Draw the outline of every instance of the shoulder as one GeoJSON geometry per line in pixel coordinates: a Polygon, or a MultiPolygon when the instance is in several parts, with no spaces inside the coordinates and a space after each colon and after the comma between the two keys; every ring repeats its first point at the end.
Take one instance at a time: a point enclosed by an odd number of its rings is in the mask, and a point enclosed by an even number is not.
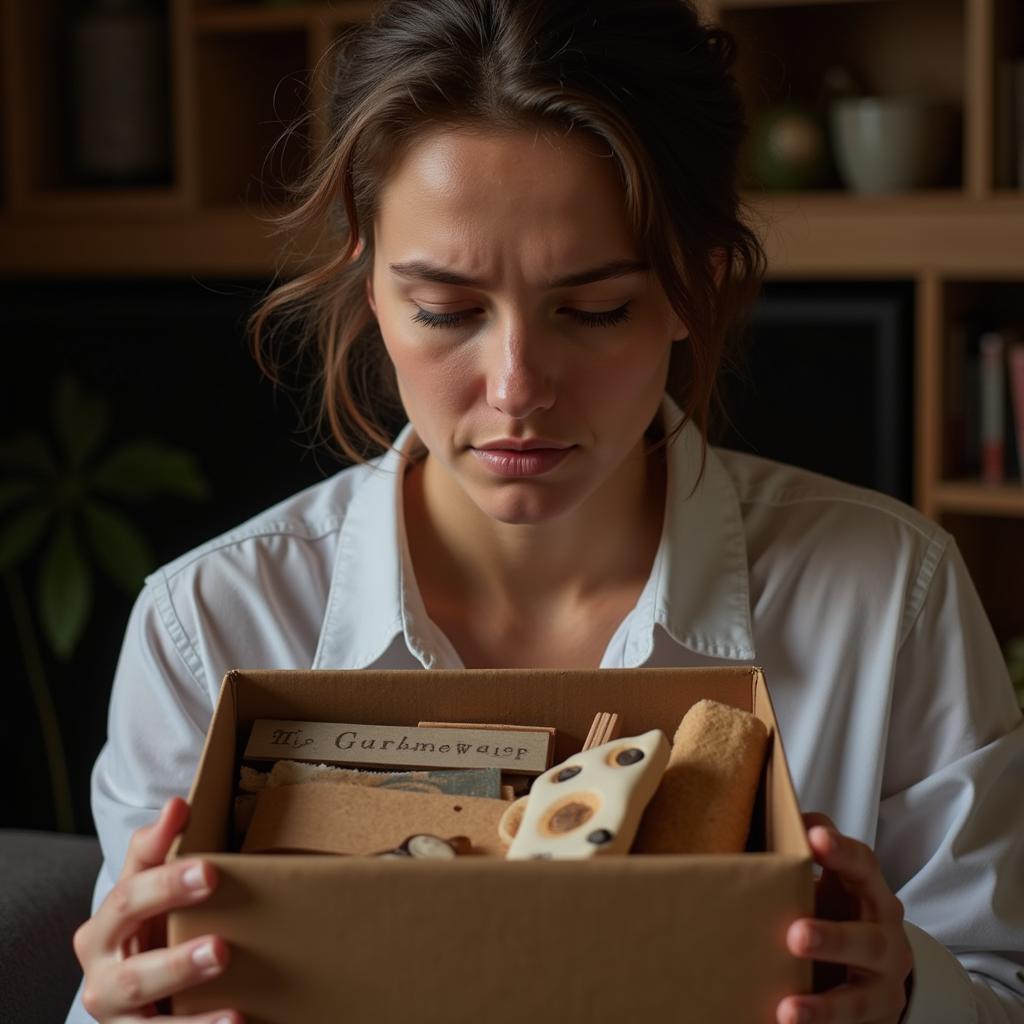
{"type": "Polygon", "coordinates": [[[147,579],[147,583],[156,580],[170,581],[187,574],[212,569],[236,559],[270,553],[279,556],[284,548],[305,549],[328,546],[342,527],[349,504],[370,471],[372,464],[349,467],[267,508],[234,527],[183,553],[154,571],[147,579]]]}
{"type": "Polygon", "coordinates": [[[909,505],[890,496],[800,468],[745,453],[715,447],[714,452],[733,485],[740,508],[750,561],[766,577],[776,574],[799,575],[804,582],[824,589],[840,578],[848,592],[870,600],[895,599],[900,607],[901,632],[905,632],[920,610],[942,560],[954,544],[948,531],[909,505]]]}
{"type": "Polygon", "coordinates": [[[894,527],[898,533],[918,537],[926,543],[946,534],[939,526],[908,504],[875,490],[854,485],[804,469],[757,456],[727,449],[715,448],[715,452],[732,481],[741,505],[782,510],[803,508],[820,515],[831,515],[852,526],[861,523],[879,528],[894,527]]]}
{"type": "Polygon", "coordinates": [[[927,547],[936,543],[944,545],[950,537],[941,527],[908,504],[883,493],[800,468],[750,454],[719,448],[713,449],[733,484],[740,504],[752,515],[760,513],[766,518],[779,522],[790,517],[808,517],[825,518],[848,531],[864,532],[880,541],[897,541],[927,547]]]}
{"type": "Polygon", "coordinates": [[[147,578],[138,605],[145,610],[151,649],[172,650],[197,681],[212,690],[228,668],[258,664],[277,668],[308,667],[313,658],[330,589],[339,539],[353,501],[371,475],[374,463],[352,466],[271,506],[233,528],[184,553],[154,571],[147,578]]]}

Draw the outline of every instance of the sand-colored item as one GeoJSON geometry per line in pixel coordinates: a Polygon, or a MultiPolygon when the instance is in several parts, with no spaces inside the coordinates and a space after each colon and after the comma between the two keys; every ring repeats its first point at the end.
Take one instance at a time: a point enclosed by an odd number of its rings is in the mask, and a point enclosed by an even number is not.
{"type": "Polygon", "coordinates": [[[645,810],[631,853],[666,854],[690,853],[713,854],[741,853],[745,849],[754,804],[767,751],[767,731],[762,721],[752,713],[705,698],[694,704],[684,716],[674,736],[670,758],[659,787],[645,810]]]}
{"type": "Polygon", "coordinates": [[[471,841],[474,852],[501,856],[504,852],[498,834],[498,823],[508,804],[498,799],[415,792],[356,785],[297,785],[266,788],[258,795],[256,807],[242,847],[242,853],[293,851],[370,855],[398,847],[410,835],[422,833],[446,837],[463,834],[471,841]]]}

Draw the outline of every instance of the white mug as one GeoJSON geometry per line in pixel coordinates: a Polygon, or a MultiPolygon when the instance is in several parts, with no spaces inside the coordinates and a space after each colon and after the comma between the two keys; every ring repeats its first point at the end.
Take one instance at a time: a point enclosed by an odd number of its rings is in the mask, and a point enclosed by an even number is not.
{"type": "Polygon", "coordinates": [[[835,101],[830,108],[830,132],[836,163],[841,179],[853,191],[860,193],[892,193],[941,184],[950,158],[957,120],[956,111],[941,101],[922,96],[890,96],[841,98],[835,101]]]}

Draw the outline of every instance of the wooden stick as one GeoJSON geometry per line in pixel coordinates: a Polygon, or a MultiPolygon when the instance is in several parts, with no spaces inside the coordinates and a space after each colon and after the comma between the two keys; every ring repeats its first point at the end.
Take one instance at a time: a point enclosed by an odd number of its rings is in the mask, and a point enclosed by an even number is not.
{"type": "Polygon", "coordinates": [[[595,716],[582,750],[588,750],[617,738],[619,734],[619,717],[617,713],[599,712],[595,716]]]}
{"type": "Polygon", "coordinates": [[[600,712],[595,715],[583,746],[582,750],[588,750],[593,746],[596,735],[604,713],[600,712]]]}
{"type": "Polygon", "coordinates": [[[620,721],[618,713],[608,713],[604,737],[604,742],[609,742],[619,737],[620,733],[620,721]]]}

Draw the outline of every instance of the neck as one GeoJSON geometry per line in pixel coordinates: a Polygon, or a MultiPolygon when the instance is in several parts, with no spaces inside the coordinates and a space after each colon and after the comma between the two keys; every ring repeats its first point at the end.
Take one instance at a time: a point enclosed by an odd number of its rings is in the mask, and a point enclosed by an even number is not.
{"type": "Polygon", "coordinates": [[[661,536],[665,497],[664,448],[648,456],[644,439],[609,479],[571,512],[545,523],[525,525],[503,523],[483,514],[430,455],[409,469],[404,486],[405,515],[410,551],[421,591],[455,608],[486,609],[491,616],[546,620],[560,613],[583,607],[613,591],[635,586],[647,580],[661,536]]]}

